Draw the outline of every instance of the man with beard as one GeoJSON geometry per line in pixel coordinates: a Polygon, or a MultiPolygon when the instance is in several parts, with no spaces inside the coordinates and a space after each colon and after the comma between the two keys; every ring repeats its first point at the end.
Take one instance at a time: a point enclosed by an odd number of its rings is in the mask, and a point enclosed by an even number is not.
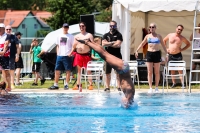
{"type": "MultiPolygon", "coordinates": [[[[121,44],[123,40],[122,35],[117,29],[117,22],[113,20],[110,23],[110,31],[108,33],[104,34],[102,41],[102,46],[105,47],[105,50],[112,55],[118,58],[122,59],[122,56],[120,50],[121,44]]],[[[111,66],[107,63],[105,63],[106,82],[106,87],[104,91],[110,91],[110,85],[111,75],[111,71],[113,67],[111,66]]],[[[120,86],[119,74],[117,74],[117,79],[118,91],[121,91],[120,86]]]]}
{"type": "MultiPolygon", "coordinates": [[[[191,44],[190,43],[185,37],[181,35],[182,32],[184,28],[183,25],[179,24],[176,29],[176,32],[175,33],[171,33],[166,36],[163,40],[164,41],[164,45],[166,46],[168,54],[167,53],[168,59],[168,61],[181,61],[183,59],[182,54],[181,52],[185,50],[190,47],[191,44]],[[166,42],[169,40],[168,48],[167,49],[166,42]],[[185,43],[186,45],[186,46],[182,48],[182,43],[185,43]]],[[[173,84],[172,84],[171,88],[174,88],[176,86],[175,79],[172,75],[172,80],[173,84]]],[[[182,83],[182,87],[184,87],[184,85],[182,77],[180,77],[181,83],[182,83]]],[[[174,75],[175,75],[175,71],[171,71],[171,74],[174,75]]],[[[179,74],[183,74],[182,73],[181,69],[179,72],[178,70],[179,74]]]]}

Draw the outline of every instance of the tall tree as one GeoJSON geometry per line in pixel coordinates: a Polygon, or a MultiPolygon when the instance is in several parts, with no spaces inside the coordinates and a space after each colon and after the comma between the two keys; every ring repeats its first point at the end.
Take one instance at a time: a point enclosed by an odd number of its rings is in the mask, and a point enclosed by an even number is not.
{"type": "Polygon", "coordinates": [[[50,25],[52,29],[57,29],[61,27],[64,22],[65,22],[71,25],[71,24],[75,24],[79,22],[80,20],[80,15],[89,14],[91,14],[94,10],[94,8],[91,3],[91,0],[56,0],[47,0],[47,11],[49,11],[54,14],[53,15],[51,18],[47,19],[48,26],[49,25],[50,25]]]}
{"type": "Polygon", "coordinates": [[[0,0],[0,10],[7,10],[8,8],[16,10],[43,10],[46,6],[46,0],[0,0]]]}
{"type": "Polygon", "coordinates": [[[16,0],[0,0],[0,9],[3,10],[7,10],[9,8],[16,10],[23,10],[28,8],[26,7],[30,7],[29,4],[30,6],[30,2],[31,4],[33,0],[20,0],[20,2],[16,0]]]}
{"type": "Polygon", "coordinates": [[[100,12],[100,14],[96,16],[96,21],[104,22],[108,22],[111,21],[112,17],[112,4],[113,0],[92,0],[92,5],[94,6],[95,10],[95,12],[100,12]]]}
{"type": "Polygon", "coordinates": [[[92,4],[95,8],[96,11],[100,11],[104,10],[108,8],[112,5],[113,0],[92,0],[92,4]]]}

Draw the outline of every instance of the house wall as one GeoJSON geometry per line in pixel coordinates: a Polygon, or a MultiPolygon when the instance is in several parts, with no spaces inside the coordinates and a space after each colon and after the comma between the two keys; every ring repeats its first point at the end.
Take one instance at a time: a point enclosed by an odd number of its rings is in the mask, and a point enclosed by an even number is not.
{"type": "Polygon", "coordinates": [[[27,16],[17,28],[12,28],[13,32],[15,32],[19,31],[23,34],[22,37],[23,38],[27,38],[25,39],[21,39],[22,47],[22,51],[26,52],[29,51],[30,45],[32,41],[32,38],[36,37],[38,35],[36,35],[38,30],[50,30],[50,28],[48,27],[42,27],[38,20],[31,14],[33,13],[29,13],[27,16]],[[37,24],[37,27],[33,25],[36,24],[37,24]]]}

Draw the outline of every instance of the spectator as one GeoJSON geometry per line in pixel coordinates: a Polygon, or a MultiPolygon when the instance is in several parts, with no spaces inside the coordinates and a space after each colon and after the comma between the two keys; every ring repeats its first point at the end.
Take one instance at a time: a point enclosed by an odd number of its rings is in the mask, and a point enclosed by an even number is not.
{"type": "Polygon", "coordinates": [[[74,39],[73,35],[72,35],[68,33],[69,27],[70,26],[66,23],[64,23],[62,29],[63,29],[63,33],[57,37],[57,42],[56,40],[57,48],[57,56],[55,70],[55,76],[54,85],[47,89],[53,90],[58,89],[59,89],[58,82],[60,76],[60,72],[63,70],[67,71],[66,72],[66,84],[64,85],[64,89],[67,90],[69,89],[68,85],[70,78],[70,73],[72,69],[72,61],[71,57],[68,56],[70,53],[71,52],[74,39]]]}
{"type": "Polygon", "coordinates": [[[7,91],[11,91],[10,76],[8,66],[9,68],[9,59],[8,52],[10,51],[7,51],[7,46],[6,49],[4,49],[5,39],[6,41],[7,35],[5,32],[5,25],[2,23],[0,23],[0,52],[1,50],[0,55],[1,55],[0,58],[0,63],[2,67],[2,72],[3,82],[4,80],[7,84],[7,88],[6,89],[7,91]],[[3,60],[7,60],[6,62],[3,60]],[[6,58],[5,56],[6,54],[6,58]]]}
{"type": "MultiPolygon", "coordinates": [[[[164,43],[165,47],[166,45],[167,50],[168,61],[181,61],[183,59],[182,54],[181,52],[189,48],[191,44],[190,43],[185,37],[181,35],[182,32],[184,28],[183,25],[179,24],[180,25],[177,25],[175,33],[170,33],[163,39],[164,43]],[[185,45],[182,49],[182,43],[185,43],[185,45]],[[169,40],[168,49],[167,46],[167,41],[169,40]]],[[[171,87],[172,88],[174,88],[176,85],[175,78],[174,76],[170,77],[172,78],[172,83],[173,83],[171,87]]],[[[182,76],[180,76],[181,84],[182,84],[182,88],[185,88],[184,85],[182,76]]],[[[171,75],[175,75],[175,71],[173,69],[171,72],[171,75]]],[[[184,73],[183,72],[181,69],[179,72],[178,70],[179,74],[180,74],[184,73]]]]}
{"type": "MultiPolygon", "coordinates": [[[[81,87],[82,87],[81,80],[80,82],[81,71],[81,67],[83,67],[87,68],[87,64],[90,60],[91,62],[91,53],[90,55],[91,50],[89,46],[85,45],[80,44],[82,43],[77,42],[76,38],[77,39],[87,39],[89,38],[93,43],[93,35],[87,32],[86,31],[86,23],[84,22],[80,22],[79,25],[81,33],[77,34],[75,37],[75,38],[72,50],[69,55],[71,56],[74,50],[76,49],[76,54],[74,59],[73,66],[77,66],[78,73],[77,74],[77,86],[74,87],[73,90],[78,90],[80,86],[81,87]]],[[[91,90],[93,89],[91,76],[89,79],[89,88],[87,89],[91,90]]],[[[91,74],[91,72],[88,72],[88,74],[91,74]]]]}
{"type": "Polygon", "coordinates": [[[22,33],[20,32],[16,32],[15,34],[19,41],[19,52],[20,52],[19,56],[19,60],[16,62],[15,62],[16,76],[16,81],[15,85],[18,85],[16,86],[21,85],[20,80],[20,73],[22,68],[23,70],[23,61],[21,55],[21,50],[22,48],[20,38],[21,40],[22,33]]]}
{"type": "Polygon", "coordinates": [[[156,25],[155,23],[151,23],[149,27],[150,33],[146,35],[142,42],[141,43],[136,50],[135,54],[136,58],[138,57],[138,53],[139,49],[143,47],[146,43],[148,43],[148,47],[146,56],[147,60],[146,64],[147,64],[148,77],[148,81],[150,89],[149,88],[148,93],[152,93],[153,92],[152,87],[152,82],[153,78],[152,77],[153,73],[153,69],[154,69],[155,77],[155,83],[156,89],[155,87],[155,92],[159,92],[158,87],[160,79],[160,62],[162,61],[161,57],[161,53],[160,46],[162,46],[167,55],[167,53],[166,48],[165,48],[162,37],[161,35],[156,33],[156,25]]]}
{"type": "Polygon", "coordinates": [[[8,46],[10,51],[9,60],[9,66],[10,72],[9,70],[11,82],[11,89],[14,89],[15,88],[14,84],[15,74],[15,62],[19,60],[19,53],[20,55],[19,46],[19,42],[18,38],[14,35],[12,33],[12,27],[9,25],[7,25],[5,29],[5,30],[8,36],[9,34],[10,36],[9,42],[9,46],[8,46]]]}
{"type": "MultiPolygon", "coordinates": [[[[92,49],[91,55],[92,59],[92,60],[97,61],[104,61],[95,50],[92,49]]],[[[95,37],[94,40],[95,43],[101,45],[101,38],[99,37],[95,37]]]]}
{"type": "MultiPolygon", "coordinates": [[[[104,46],[106,51],[111,54],[118,58],[122,59],[121,51],[119,50],[121,50],[121,46],[123,39],[122,35],[117,29],[117,22],[112,20],[110,23],[110,31],[108,33],[104,34],[102,42],[102,46],[104,46]]],[[[106,81],[106,87],[104,91],[110,91],[110,86],[111,74],[112,66],[109,65],[109,63],[105,63],[106,81]]],[[[118,91],[121,91],[120,86],[119,75],[120,74],[116,73],[117,77],[118,91]]]]}
{"type": "Polygon", "coordinates": [[[36,38],[32,40],[31,46],[29,51],[31,55],[33,52],[33,62],[32,71],[35,76],[35,79],[33,84],[32,82],[32,86],[38,86],[38,78],[40,78],[41,84],[42,85],[45,83],[46,79],[41,76],[40,77],[40,72],[39,74],[41,65],[41,60],[38,56],[38,55],[41,51],[41,47],[39,46],[38,45],[38,41],[36,38]]]}

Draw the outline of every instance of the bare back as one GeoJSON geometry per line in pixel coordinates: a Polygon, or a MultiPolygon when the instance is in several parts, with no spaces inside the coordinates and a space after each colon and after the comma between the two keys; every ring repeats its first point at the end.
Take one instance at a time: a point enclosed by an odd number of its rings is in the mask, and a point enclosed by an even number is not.
{"type": "Polygon", "coordinates": [[[172,33],[168,35],[169,37],[169,43],[167,51],[169,54],[177,54],[181,52],[181,48],[182,42],[184,37],[181,35],[177,35],[176,33],[172,33]]]}
{"type": "MultiPolygon", "coordinates": [[[[77,44],[76,47],[76,51],[81,54],[84,54],[89,52],[90,51],[90,47],[86,45],[84,45],[75,40],[77,44]]],[[[86,32],[85,34],[80,33],[75,36],[75,39],[81,39],[82,40],[87,39],[91,38],[89,39],[93,41],[93,37],[92,34],[86,32]]]]}

